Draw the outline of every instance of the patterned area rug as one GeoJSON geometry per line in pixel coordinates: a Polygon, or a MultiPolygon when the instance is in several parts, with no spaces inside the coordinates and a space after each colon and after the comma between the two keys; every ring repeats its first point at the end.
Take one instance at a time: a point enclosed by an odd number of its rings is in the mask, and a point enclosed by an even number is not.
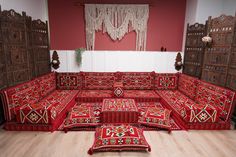
{"type": "MultiPolygon", "coordinates": [[[[162,103],[156,102],[138,102],[137,104],[138,110],[141,115],[146,111],[148,107],[152,107],[156,106],[158,107],[165,108],[160,104],[162,103]]],[[[87,107],[93,107],[96,112],[96,114],[99,118],[100,116],[102,105],[102,103],[87,103],[85,104],[89,106],[87,107]]],[[[181,130],[185,129],[178,125],[172,117],[170,117],[171,127],[171,129],[172,131],[177,130],[181,130]]],[[[88,131],[95,131],[96,127],[74,127],[76,128],[72,128],[69,130],[81,131],[85,130],[88,131]]],[[[145,130],[163,130],[155,127],[152,127],[140,125],[139,127],[144,129],[145,130]]],[[[63,131],[65,122],[65,119],[64,121],[60,126],[58,129],[59,131],[63,131]]],[[[75,104],[78,105],[85,105],[83,104],[75,104]]],[[[102,125],[101,123],[100,125],[102,125]]]]}

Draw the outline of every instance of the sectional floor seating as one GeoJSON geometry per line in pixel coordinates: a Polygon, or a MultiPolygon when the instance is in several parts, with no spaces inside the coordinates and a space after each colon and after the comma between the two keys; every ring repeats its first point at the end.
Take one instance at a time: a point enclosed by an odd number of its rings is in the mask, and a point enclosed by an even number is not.
{"type": "Polygon", "coordinates": [[[75,99],[79,91],[80,90],[62,90],[56,88],[56,73],[53,72],[32,80],[6,89],[1,91],[1,96],[4,103],[4,111],[6,122],[4,127],[8,130],[26,130],[49,131],[53,131],[57,129],[62,123],[66,116],[67,110],[71,108],[76,103],[75,99]]]}
{"type": "Polygon", "coordinates": [[[235,92],[230,90],[213,85],[192,77],[179,73],[173,74],[149,72],[90,72],[68,73],[56,73],[52,72],[22,84],[2,90],[1,95],[4,105],[4,110],[6,121],[5,128],[8,130],[33,130],[52,131],[56,130],[63,121],[68,113],[75,104],[89,103],[96,102],[101,103],[104,98],[129,98],[133,99],[137,102],[159,102],[172,111],[172,116],[178,124],[187,129],[229,129],[231,117],[235,99],[235,92]],[[118,82],[123,83],[119,88],[118,96],[113,85],[118,82]]]}

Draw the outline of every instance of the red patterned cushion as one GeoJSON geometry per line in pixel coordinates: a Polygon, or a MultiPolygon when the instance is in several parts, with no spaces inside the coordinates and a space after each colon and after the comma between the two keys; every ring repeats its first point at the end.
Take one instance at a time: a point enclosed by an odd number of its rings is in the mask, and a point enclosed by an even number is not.
{"type": "Polygon", "coordinates": [[[165,90],[159,90],[158,93],[163,99],[165,103],[169,105],[175,112],[176,113],[182,117],[186,122],[215,122],[219,121],[219,115],[218,109],[210,105],[206,104],[198,104],[193,101],[189,98],[180,92],[179,91],[165,90]]]}
{"type": "Polygon", "coordinates": [[[230,112],[232,111],[233,103],[235,95],[235,92],[232,91],[212,84],[201,81],[198,87],[197,92],[196,98],[196,102],[203,104],[208,104],[218,108],[220,111],[220,117],[225,120],[228,120],[230,117],[230,112]]]}
{"type": "Polygon", "coordinates": [[[124,85],[124,89],[153,89],[154,87],[154,72],[124,72],[122,73],[121,74],[121,81],[122,81],[124,85]]]}
{"type": "Polygon", "coordinates": [[[64,123],[64,128],[82,127],[89,126],[96,126],[99,124],[100,120],[100,114],[101,108],[95,108],[89,104],[88,103],[84,103],[80,105],[75,105],[71,110],[68,115],[64,123]]]}
{"type": "Polygon", "coordinates": [[[78,95],[78,97],[89,97],[87,98],[92,97],[99,97],[108,98],[112,97],[112,91],[110,90],[82,90],[78,95]]]}
{"type": "Polygon", "coordinates": [[[50,73],[37,78],[36,79],[39,83],[40,86],[38,90],[39,90],[43,98],[44,97],[46,96],[55,90],[56,88],[56,73],[52,72],[50,73]]]}
{"type": "Polygon", "coordinates": [[[105,72],[82,72],[83,78],[83,89],[95,89],[99,90],[112,89],[113,87],[114,81],[116,80],[115,73],[105,72]]]}
{"type": "Polygon", "coordinates": [[[155,77],[155,88],[160,90],[167,89],[171,90],[172,89],[177,89],[178,78],[178,74],[164,73],[157,73],[155,77]]]}
{"type": "Polygon", "coordinates": [[[114,97],[123,97],[124,96],[123,83],[124,82],[115,82],[113,86],[113,93],[114,97]]]}
{"type": "Polygon", "coordinates": [[[38,89],[39,89],[39,85],[37,81],[35,80],[34,80],[27,82],[13,87],[7,88],[8,89],[2,91],[4,98],[5,117],[7,121],[9,121],[15,118],[15,112],[16,108],[23,106],[27,104],[32,104],[36,103],[40,100],[41,96],[41,94],[38,89]]]}
{"type": "Polygon", "coordinates": [[[81,77],[80,73],[57,73],[57,89],[70,89],[77,90],[82,88],[82,75],[81,77]]]}
{"type": "Polygon", "coordinates": [[[55,90],[55,91],[45,98],[39,102],[34,104],[28,104],[21,107],[17,109],[17,122],[22,123],[42,124],[50,124],[54,122],[60,114],[63,111],[68,107],[75,97],[79,91],[75,90],[55,90]]]}
{"type": "Polygon", "coordinates": [[[169,129],[171,128],[170,119],[170,115],[171,111],[170,110],[158,107],[149,107],[142,117],[139,119],[139,123],[145,125],[152,126],[160,128],[169,129]]]}
{"type": "Polygon", "coordinates": [[[134,98],[138,97],[145,98],[159,98],[159,96],[155,91],[151,90],[125,90],[124,93],[124,97],[127,98],[134,98]]]}
{"type": "Polygon", "coordinates": [[[140,150],[147,151],[145,150],[151,151],[151,149],[145,138],[143,134],[143,130],[133,126],[127,125],[122,125],[116,126],[110,125],[112,126],[102,126],[101,128],[97,128],[95,134],[95,140],[93,145],[88,152],[90,155],[94,152],[101,151],[113,151],[132,150],[140,150]]]}
{"type": "Polygon", "coordinates": [[[194,100],[194,99],[196,95],[196,91],[198,84],[198,79],[184,74],[181,74],[179,75],[178,90],[190,98],[194,100]]]}

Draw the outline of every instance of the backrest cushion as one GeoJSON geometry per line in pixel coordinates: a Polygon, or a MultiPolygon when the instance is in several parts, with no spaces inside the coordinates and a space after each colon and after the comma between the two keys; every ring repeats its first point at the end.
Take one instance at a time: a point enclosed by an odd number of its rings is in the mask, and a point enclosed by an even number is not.
{"type": "Polygon", "coordinates": [[[57,73],[56,78],[57,76],[57,89],[66,90],[64,89],[74,90],[78,90],[82,88],[82,75],[81,77],[80,73],[57,73]]]}
{"type": "Polygon", "coordinates": [[[177,89],[178,78],[178,74],[176,73],[156,73],[155,76],[155,89],[162,90],[164,89],[173,90],[177,89]]]}
{"type": "Polygon", "coordinates": [[[195,100],[196,102],[204,104],[209,104],[213,106],[216,106],[220,111],[220,116],[223,120],[227,120],[230,118],[232,110],[233,110],[233,103],[235,96],[235,92],[232,91],[215,85],[202,81],[201,80],[199,86],[198,84],[197,92],[195,100]]]}
{"type": "Polygon", "coordinates": [[[46,74],[35,79],[39,82],[39,86],[40,86],[38,90],[40,91],[42,98],[46,96],[56,89],[56,74],[55,72],[51,72],[51,73],[46,74]]]}
{"type": "Polygon", "coordinates": [[[136,89],[154,89],[154,81],[155,73],[153,72],[121,72],[121,80],[119,81],[122,81],[124,86],[124,89],[131,89],[129,90],[136,89]]]}
{"type": "Polygon", "coordinates": [[[194,77],[189,76],[184,74],[179,74],[178,90],[187,96],[192,99],[194,99],[196,95],[196,91],[198,83],[198,79],[194,77]]]}
{"type": "Polygon", "coordinates": [[[109,72],[81,72],[82,77],[83,81],[83,89],[92,89],[103,90],[112,89],[115,81],[116,80],[115,73],[109,72]]]}
{"type": "Polygon", "coordinates": [[[9,121],[15,118],[15,109],[19,107],[23,106],[27,104],[37,103],[40,99],[41,98],[41,94],[39,90],[39,85],[37,81],[35,80],[33,80],[28,82],[20,84],[16,86],[11,87],[6,89],[1,92],[4,102],[3,101],[4,106],[5,116],[6,120],[9,121]]]}

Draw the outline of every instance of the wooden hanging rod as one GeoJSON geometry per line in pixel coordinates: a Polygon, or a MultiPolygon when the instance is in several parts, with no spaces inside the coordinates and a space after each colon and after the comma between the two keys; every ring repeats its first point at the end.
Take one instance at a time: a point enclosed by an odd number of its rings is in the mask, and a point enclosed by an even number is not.
{"type": "Polygon", "coordinates": [[[86,4],[122,4],[126,5],[130,4],[133,5],[131,4],[136,5],[134,4],[138,5],[142,5],[147,4],[151,7],[154,6],[153,3],[109,3],[95,2],[94,3],[88,2],[83,2],[75,1],[74,4],[74,6],[84,6],[86,4]]]}

